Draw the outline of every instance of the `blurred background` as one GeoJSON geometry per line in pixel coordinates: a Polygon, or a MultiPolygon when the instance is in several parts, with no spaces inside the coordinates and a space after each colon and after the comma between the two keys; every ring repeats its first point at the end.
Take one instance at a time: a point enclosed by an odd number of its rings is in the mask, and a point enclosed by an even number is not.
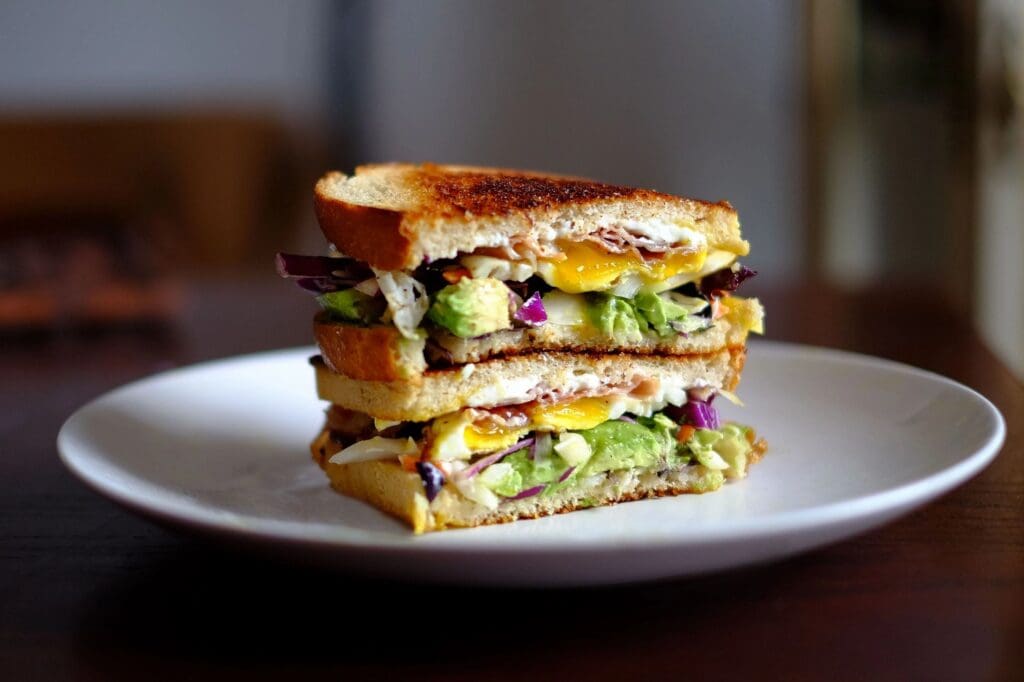
{"type": "Polygon", "coordinates": [[[553,170],[710,199],[727,198],[736,206],[754,251],[747,262],[762,272],[755,286],[807,292],[826,287],[872,292],[881,298],[914,292],[971,320],[991,349],[1021,377],[1024,371],[1024,3],[1009,0],[659,1],[307,0],[51,1],[7,0],[0,4],[0,334],[179,319],[188,315],[193,282],[226,277],[271,277],[275,250],[318,252],[324,247],[311,212],[311,185],[324,170],[378,160],[428,160],[553,170]]]}

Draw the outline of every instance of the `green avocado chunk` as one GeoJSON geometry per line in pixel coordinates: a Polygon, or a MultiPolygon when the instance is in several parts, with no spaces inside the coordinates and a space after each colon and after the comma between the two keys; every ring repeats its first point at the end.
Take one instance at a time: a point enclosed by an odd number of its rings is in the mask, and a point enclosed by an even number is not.
{"type": "Polygon", "coordinates": [[[465,338],[475,337],[511,327],[509,308],[509,297],[510,291],[504,283],[494,278],[473,278],[465,277],[457,283],[446,287],[438,292],[433,303],[428,312],[429,319],[458,337],[465,338]]]}
{"type": "Polygon", "coordinates": [[[704,493],[713,491],[718,489],[724,484],[725,478],[724,474],[720,471],[712,469],[707,469],[704,474],[692,482],[692,492],[697,493],[704,493]]]}
{"type": "Polygon", "coordinates": [[[546,456],[538,456],[533,460],[529,459],[528,449],[524,449],[505,458],[503,462],[511,465],[513,469],[520,477],[521,485],[517,493],[530,488],[556,482],[569,467],[557,454],[551,453],[546,456]]]}
{"type": "Polygon", "coordinates": [[[638,417],[636,423],[612,419],[590,429],[576,432],[586,441],[592,452],[591,457],[575,470],[552,449],[550,434],[537,434],[538,444],[531,460],[529,447],[514,452],[479,474],[482,483],[503,497],[513,497],[526,490],[546,486],[541,494],[549,495],[576,484],[580,480],[598,473],[635,468],[642,469],[660,466],[674,468],[700,463],[702,474],[692,482],[694,492],[705,492],[717,489],[728,479],[744,477],[752,445],[747,440],[748,427],[730,423],[717,430],[698,429],[686,443],[677,443],[676,436],[679,426],[660,412],[652,417],[638,417]]]}
{"type": "Polygon", "coordinates": [[[641,315],[637,311],[629,300],[608,294],[596,294],[588,298],[588,311],[591,323],[602,332],[621,342],[642,340],[644,332],[648,330],[647,320],[641,315]]]}
{"type": "Polygon", "coordinates": [[[666,443],[651,430],[640,424],[616,420],[611,420],[592,428],[580,432],[594,452],[579,475],[586,476],[602,472],[623,469],[651,467],[666,454],[666,443]]]}
{"type": "Polygon", "coordinates": [[[317,302],[329,313],[334,317],[347,321],[368,324],[378,321],[386,308],[386,300],[382,297],[373,297],[354,289],[348,289],[317,295],[317,302]]]}
{"type": "Polygon", "coordinates": [[[506,497],[513,497],[524,489],[522,475],[519,471],[507,462],[500,462],[485,469],[478,477],[479,482],[497,494],[506,497]]]}
{"type": "Polygon", "coordinates": [[[587,311],[590,323],[599,330],[620,342],[639,341],[650,329],[662,337],[698,331],[706,327],[706,319],[694,314],[701,308],[702,299],[690,298],[671,292],[667,295],[641,291],[633,298],[624,298],[604,293],[589,295],[587,299],[587,311]],[[673,297],[686,301],[696,302],[698,306],[689,308],[673,297]]]}
{"type": "Polygon", "coordinates": [[[677,333],[669,323],[684,319],[688,314],[687,309],[667,298],[654,293],[640,293],[634,298],[633,302],[639,314],[643,316],[660,336],[672,335],[677,333]]]}
{"type": "Polygon", "coordinates": [[[716,451],[730,466],[726,473],[733,476],[740,477],[745,476],[750,454],[752,447],[747,438],[748,428],[737,424],[725,424],[721,429],[723,437],[715,446],[716,451]]]}
{"type": "Polygon", "coordinates": [[[746,473],[750,452],[752,448],[746,437],[747,427],[730,423],[717,430],[698,429],[685,445],[700,463],[709,468],[722,471],[728,478],[742,478],[746,473]]]}

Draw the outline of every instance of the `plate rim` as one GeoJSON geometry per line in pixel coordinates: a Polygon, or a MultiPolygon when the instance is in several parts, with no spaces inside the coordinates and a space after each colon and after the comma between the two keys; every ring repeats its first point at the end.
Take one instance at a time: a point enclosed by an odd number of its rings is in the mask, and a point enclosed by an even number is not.
{"type": "MultiPolygon", "coordinates": [[[[800,354],[861,366],[867,365],[938,382],[968,394],[994,421],[994,428],[980,448],[951,465],[917,480],[847,500],[746,519],[723,519],[679,533],[629,538],[611,543],[599,538],[555,538],[535,537],[519,542],[492,537],[466,542],[444,541],[446,533],[389,537],[381,534],[350,529],[348,537],[309,532],[311,528],[341,529],[345,527],[247,516],[229,512],[237,520],[229,521],[211,509],[162,499],[156,503],[144,496],[127,494],[89,468],[90,453],[76,453],[73,441],[77,425],[106,402],[129,392],[177,375],[281,356],[315,354],[315,346],[301,346],[212,359],[144,376],[95,397],[74,411],[63,423],[55,439],[60,459],[70,472],[92,490],[139,515],[172,525],[257,542],[287,543],[326,549],[420,553],[515,555],[560,552],[619,552],[625,549],[661,550],[768,538],[844,524],[857,519],[868,519],[910,507],[919,507],[974,477],[994,460],[1006,440],[1006,421],[997,407],[978,391],[941,374],[884,358],[832,348],[769,340],[756,340],[748,345],[762,352],[779,355],[800,354]]],[[[459,535],[473,529],[454,529],[459,535]]],[[[150,485],[161,485],[143,478],[150,485]]]]}

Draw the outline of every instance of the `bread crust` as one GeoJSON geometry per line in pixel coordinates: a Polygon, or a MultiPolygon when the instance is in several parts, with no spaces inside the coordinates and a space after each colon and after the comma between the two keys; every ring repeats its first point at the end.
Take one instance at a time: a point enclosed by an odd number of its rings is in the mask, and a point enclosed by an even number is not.
{"type": "Polygon", "coordinates": [[[314,336],[324,362],[331,370],[357,380],[386,382],[404,380],[415,384],[421,381],[422,372],[427,370],[423,352],[424,342],[405,339],[393,325],[383,325],[364,327],[331,321],[324,312],[316,314],[313,326],[314,336]]]}
{"type": "Polygon", "coordinates": [[[730,370],[723,384],[724,389],[731,392],[737,390],[747,356],[747,350],[745,345],[741,346],[730,347],[729,364],[730,370]]]}
{"type": "Polygon", "coordinates": [[[685,222],[710,235],[718,246],[745,256],[749,246],[739,237],[739,225],[735,210],[727,201],[713,202],[678,197],[651,190],[613,185],[580,178],[518,170],[467,166],[419,165],[395,163],[358,166],[352,178],[336,171],[327,174],[316,184],[314,204],[319,223],[326,238],[348,255],[383,270],[413,269],[426,258],[445,258],[480,247],[505,245],[510,238],[536,238],[537,230],[559,219],[578,224],[578,237],[598,229],[597,221],[600,216],[613,218],[634,215],[640,219],[656,217],[685,222]],[[352,189],[353,180],[373,188],[352,189]]]}
{"type": "Polygon", "coordinates": [[[327,175],[316,184],[314,210],[321,229],[328,241],[335,245],[346,254],[367,262],[372,266],[384,270],[396,270],[404,268],[411,252],[412,242],[403,226],[403,212],[381,208],[358,205],[335,199],[328,195],[325,188],[342,177],[341,173],[334,172],[327,175]]]}

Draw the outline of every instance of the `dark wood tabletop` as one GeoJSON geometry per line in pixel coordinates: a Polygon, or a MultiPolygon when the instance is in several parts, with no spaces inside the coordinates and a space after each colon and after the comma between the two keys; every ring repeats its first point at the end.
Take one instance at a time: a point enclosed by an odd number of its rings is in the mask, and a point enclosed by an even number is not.
{"type": "Polygon", "coordinates": [[[950,311],[928,295],[899,288],[852,295],[809,284],[758,291],[769,310],[769,338],[836,347],[886,357],[945,374],[987,395],[1005,415],[1009,432],[1004,450],[989,468],[956,491],[894,523],[860,537],[774,564],[697,578],[612,588],[528,592],[428,587],[409,582],[400,584],[349,576],[279,560],[163,530],[124,511],[79,483],[58,461],[54,438],[62,422],[81,404],[129,380],[194,361],[310,342],[311,301],[269,276],[192,282],[182,319],[164,327],[84,331],[0,339],[0,679],[248,679],[265,676],[412,679],[573,678],[582,679],[836,679],[957,680],[1024,679],[1024,389],[970,331],[967,311],[950,311]]]}

